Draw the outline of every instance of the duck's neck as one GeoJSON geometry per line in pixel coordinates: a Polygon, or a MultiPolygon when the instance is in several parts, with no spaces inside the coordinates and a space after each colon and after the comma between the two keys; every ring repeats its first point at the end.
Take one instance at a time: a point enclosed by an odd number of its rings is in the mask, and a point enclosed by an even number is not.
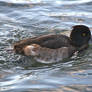
{"type": "Polygon", "coordinates": [[[88,43],[87,43],[83,45],[76,44],[76,42],[73,42],[70,37],[70,44],[74,47],[75,47],[77,51],[81,51],[87,48],[88,48],[88,43]]]}
{"type": "Polygon", "coordinates": [[[88,48],[88,44],[86,44],[84,45],[77,49],[80,51],[81,51],[88,48]]]}
{"type": "Polygon", "coordinates": [[[82,51],[87,48],[88,48],[88,44],[85,44],[81,46],[77,46],[73,45],[76,49],[78,51],[82,51]]]}

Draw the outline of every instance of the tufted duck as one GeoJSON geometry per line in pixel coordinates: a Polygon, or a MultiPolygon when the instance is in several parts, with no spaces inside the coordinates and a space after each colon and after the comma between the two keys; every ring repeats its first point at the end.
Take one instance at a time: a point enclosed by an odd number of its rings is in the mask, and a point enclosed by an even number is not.
{"type": "Polygon", "coordinates": [[[88,47],[88,43],[91,37],[91,33],[88,27],[84,25],[75,25],[77,26],[73,26],[73,28],[70,34],[70,37],[63,35],[60,34],[56,35],[45,35],[37,37],[30,38],[23,40],[20,41],[14,44],[14,51],[19,54],[23,54],[29,56],[34,56],[36,60],[40,61],[42,60],[47,62],[48,60],[48,63],[56,62],[62,60],[62,59],[70,57],[74,52],[83,50],[88,47]]]}

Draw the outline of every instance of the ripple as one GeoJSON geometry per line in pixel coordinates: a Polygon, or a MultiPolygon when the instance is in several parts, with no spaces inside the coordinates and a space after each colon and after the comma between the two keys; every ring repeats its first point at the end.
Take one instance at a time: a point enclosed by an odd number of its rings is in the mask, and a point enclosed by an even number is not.
{"type": "Polygon", "coordinates": [[[62,0],[54,0],[56,1],[51,0],[47,1],[49,0],[7,0],[9,1],[4,0],[0,0],[2,2],[10,3],[17,4],[25,4],[38,3],[46,3],[50,2],[48,3],[52,2],[54,4],[63,5],[67,5],[78,4],[82,4],[91,2],[92,0],[74,0],[76,1],[70,0],[72,1],[64,0],[66,1],[62,0]]]}
{"type": "Polygon", "coordinates": [[[7,0],[9,1],[4,0],[0,0],[0,1],[8,3],[21,4],[26,4],[35,3],[39,3],[43,0],[7,0]]]}
{"type": "Polygon", "coordinates": [[[48,16],[53,16],[51,17],[56,16],[54,17],[61,16],[70,16],[79,17],[83,17],[92,18],[92,13],[90,12],[77,12],[79,11],[74,12],[72,11],[71,13],[69,12],[56,13],[49,13],[48,16]]]}
{"type": "Polygon", "coordinates": [[[61,5],[69,5],[78,4],[82,4],[87,3],[92,1],[92,0],[78,0],[72,1],[74,0],[69,1],[65,0],[67,1],[56,0],[56,2],[54,3],[61,5]]]}

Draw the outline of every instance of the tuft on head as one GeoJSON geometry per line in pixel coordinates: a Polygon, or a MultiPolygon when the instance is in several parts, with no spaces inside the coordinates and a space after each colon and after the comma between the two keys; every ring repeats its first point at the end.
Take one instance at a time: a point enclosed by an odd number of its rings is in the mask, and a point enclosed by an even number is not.
{"type": "Polygon", "coordinates": [[[72,45],[79,47],[84,46],[82,45],[88,44],[89,41],[91,37],[91,34],[90,30],[87,26],[83,25],[75,25],[77,26],[73,26],[72,33],[71,31],[70,37],[72,45]]]}

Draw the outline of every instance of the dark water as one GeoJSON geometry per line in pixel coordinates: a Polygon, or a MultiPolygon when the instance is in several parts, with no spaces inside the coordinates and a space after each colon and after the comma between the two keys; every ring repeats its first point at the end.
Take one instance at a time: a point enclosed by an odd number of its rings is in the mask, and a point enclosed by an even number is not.
{"type": "Polygon", "coordinates": [[[71,29],[73,25],[80,24],[84,24],[90,27],[91,31],[92,29],[92,0],[0,0],[0,92],[92,92],[92,44],[90,44],[88,49],[79,54],[76,58],[73,59],[71,58],[65,61],[57,63],[58,64],[44,64],[38,63],[32,59],[31,58],[17,55],[6,50],[13,44],[13,43],[24,38],[36,36],[40,35],[53,33],[54,34],[66,32],[71,29]]]}

